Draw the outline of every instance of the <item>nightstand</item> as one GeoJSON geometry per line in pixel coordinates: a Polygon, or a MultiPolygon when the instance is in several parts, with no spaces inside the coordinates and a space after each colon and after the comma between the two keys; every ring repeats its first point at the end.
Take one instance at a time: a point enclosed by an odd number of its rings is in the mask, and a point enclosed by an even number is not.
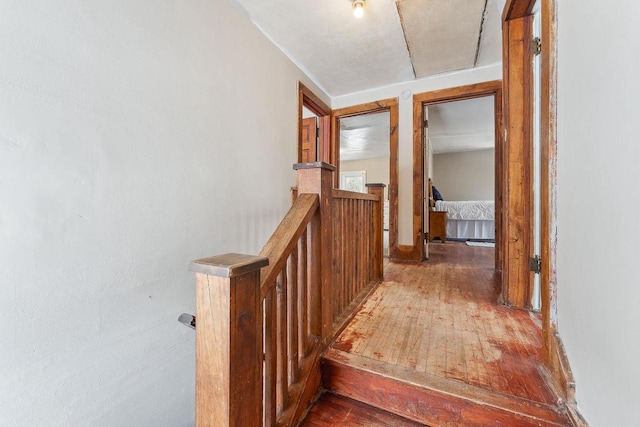
{"type": "Polygon", "coordinates": [[[446,241],[447,211],[439,211],[429,210],[429,242],[433,241],[435,238],[439,238],[443,243],[446,241]]]}

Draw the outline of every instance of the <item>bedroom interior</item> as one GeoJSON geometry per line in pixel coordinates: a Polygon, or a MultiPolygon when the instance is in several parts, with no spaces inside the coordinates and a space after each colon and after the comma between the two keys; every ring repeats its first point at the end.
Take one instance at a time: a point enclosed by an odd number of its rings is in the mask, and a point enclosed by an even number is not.
{"type": "Polygon", "coordinates": [[[429,201],[429,243],[437,239],[442,242],[446,240],[495,242],[495,154],[494,101],[491,96],[472,99],[455,101],[431,105],[425,108],[428,119],[426,150],[429,156],[428,163],[429,179],[425,191],[429,201]],[[432,191],[431,184],[437,188],[437,192],[432,191]],[[442,236],[442,229],[446,230],[446,236],[442,236]]]}

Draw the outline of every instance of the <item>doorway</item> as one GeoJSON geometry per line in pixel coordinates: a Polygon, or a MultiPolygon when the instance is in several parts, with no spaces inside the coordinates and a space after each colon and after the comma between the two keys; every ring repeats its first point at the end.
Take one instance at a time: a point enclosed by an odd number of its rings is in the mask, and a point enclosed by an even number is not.
{"type": "MultiPolygon", "coordinates": [[[[422,214],[414,225],[414,232],[418,232],[422,227],[422,235],[425,242],[425,255],[428,255],[429,246],[428,239],[429,221],[428,180],[433,174],[430,168],[432,162],[430,154],[429,133],[429,121],[428,117],[430,106],[438,115],[447,109],[441,106],[454,102],[484,98],[493,104],[494,175],[494,199],[495,211],[494,215],[495,265],[496,270],[501,271],[504,249],[503,245],[502,226],[503,217],[502,208],[504,187],[503,174],[503,139],[500,131],[501,127],[502,107],[502,80],[488,82],[417,94],[413,96],[414,114],[414,188],[421,191],[414,191],[414,206],[422,206],[422,214]]],[[[464,141],[463,137],[458,141],[464,141]]]]}
{"type": "MultiPolygon", "coordinates": [[[[337,186],[340,186],[340,176],[346,177],[349,173],[354,176],[351,182],[359,181],[357,175],[363,177],[362,172],[366,172],[366,181],[372,183],[376,181],[386,184],[385,199],[386,212],[385,225],[385,233],[387,250],[386,255],[392,258],[398,258],[398,226],[397,222],[398,212],[398,110],[398,98],[394,98],[333,110],[331,118],[332,137],[331,142],[332,154],[336,160],[337,186]],[[370,147],[364,150],[359,149],[368,141],[377,140],[376,147],[370,147]],[[368,154],[356,154],[359,150],[368,154]]],[[[348,184],[345,180],[343,187],[348,184]]]]}
{"type": "Polygon", "coordinates": [[[340,118],[338,122],[340,127],[339,152],[339,189],[367,193],[366,184],[384,184],[383,193],[383,252],[385,257],[389,255],[389,207],[388,190],[390,178],[390,111],[375,112],[340,118]]]}
{"type": "Polygon", "coordinates": [[[299,81],[298,86],[298,128],[297,163],[325,162],[331,164],[335,164],[335,158],[332,157],[333,151],[330,147],[330,132],[329,128],[331,111],[329,107],[323,102],[309,89],[299,81]]]}
{"type": "Polygon", "coordinates": [[[425,208],[425,218],[429,218],[429,225],[424,227],[430,243],[461,242],[469,246],[493,248],[495,243],[495,178],[496,174],[495,161],[495,116],[493,95],[475,98],[432,104],[423,107],[428,118],[425,122],[425,177],[428,177],[425,198],[428,202],[425,208]]]}

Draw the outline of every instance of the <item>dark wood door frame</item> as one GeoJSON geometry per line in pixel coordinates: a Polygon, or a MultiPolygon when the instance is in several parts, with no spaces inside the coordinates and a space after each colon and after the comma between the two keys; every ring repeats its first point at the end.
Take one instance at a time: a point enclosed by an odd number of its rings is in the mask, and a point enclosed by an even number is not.
{"type": "MultiPolygon", "coordinates": [[[[557,0],[540,0],[541,24],[541,72],[540,111],[541,177],[540,189],[541,209],[541,271],[540,275],[542,331],[543,339],[542,358],[550,384],[565,402],[568,413],[575,421],[580,419],[575,402],[575,382],[557,328],[557,279],[556,270],[557,202],[556,198],[557,152],[557,0]]],[[[532,59],[530,49],[532,11],[536,0],[507,0],[503,14],[503,70],[504,92],[504,119],[508,149],[514,148],[507,163],[514,160],[514,168],[529,161],[533,105],[532,86],[532,59]],[[524,146],[520,150],[520,159],[516,155],[518,145],[524,146]]],[[[532,290],[530,275],[527,267],[526,272],[516,273],[518,280],[510,279],[508,292],[505,296],[506,302],[515,306],[528,307],[532,290]]],[[[530,198],[530,193],[525,194],[526,188],[521,188],[520,193],[530,198]]],[[[526,258],[533,253],[527,251],[526,258]]],[[[524,212],[531,217],[531,211],[524,212]]]]}
{"type": "Polygon", "coordinates": [[[297,157],[297,163],[302,163],[302,153],[303,117],[303,106],[307,108],[319,117],[318,124],[319,128],[319,149],[317,152],[317,161],[323,161],[334,165],[336,160],[332,158],[333,151],[330,146],[330,120],[331,110],[326,104],[301,82],[298,82],[298,122],[297,157]]]}
{"type": "Polygon", "coordinates": [[[350,117],[367,114],[388,111],[390,115],[389,141],[390,145],[390,174],[388,186],[389,208],[389,258],[399,258],[398,231],[398,129],[399,114],[398,98],[391,98],[334,110],[331,115],[331,143],[332,155],[336,162],[335,183],[337,183],[339,178],[339,169],[340,155],[339,151],[340,143],[340,119],[350,117]]]}
{"type": "Polygon", "coordinates": [[[413,231],[416,238],[411,255],[424,259],[424,235],[427,230],[422,230],[422,224],[428,224],[428,217],[425,213],[423,205],[425,175],[424,166],[424,128],[423,124],[424,108],[430,105],[489,96],[494,96],[495,162],[496,242],[496,269],[501,270],[504,247],[502,233],[502,218],[499,213],[503,211],[502,206],[504,192],[503,163],[502,109],[503,105],[502,94],[502,80],[495,80],[486,82],[417,94],[413,95],[413,123],[414,129],[413,152],[413,219],[413,231]]]}

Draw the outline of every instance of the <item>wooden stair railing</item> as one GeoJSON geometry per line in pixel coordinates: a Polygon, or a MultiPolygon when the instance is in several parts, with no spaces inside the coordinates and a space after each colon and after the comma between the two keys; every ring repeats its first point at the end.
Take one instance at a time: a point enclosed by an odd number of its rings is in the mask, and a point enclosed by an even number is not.
{"type": "Polygon", "coordinates": [[[295,164],[298,176],[297,199],[258,256],[227,254],[193,261],[189,268],[196,273],[196,426],[294,426],[300,421],[320,391],[321,383],[319,357],[340,327],[346,321],[370,288],[382,278],[382,185],[371,185],[369,195],[331,189],[333,166],[323,163],[295,164]]]}

